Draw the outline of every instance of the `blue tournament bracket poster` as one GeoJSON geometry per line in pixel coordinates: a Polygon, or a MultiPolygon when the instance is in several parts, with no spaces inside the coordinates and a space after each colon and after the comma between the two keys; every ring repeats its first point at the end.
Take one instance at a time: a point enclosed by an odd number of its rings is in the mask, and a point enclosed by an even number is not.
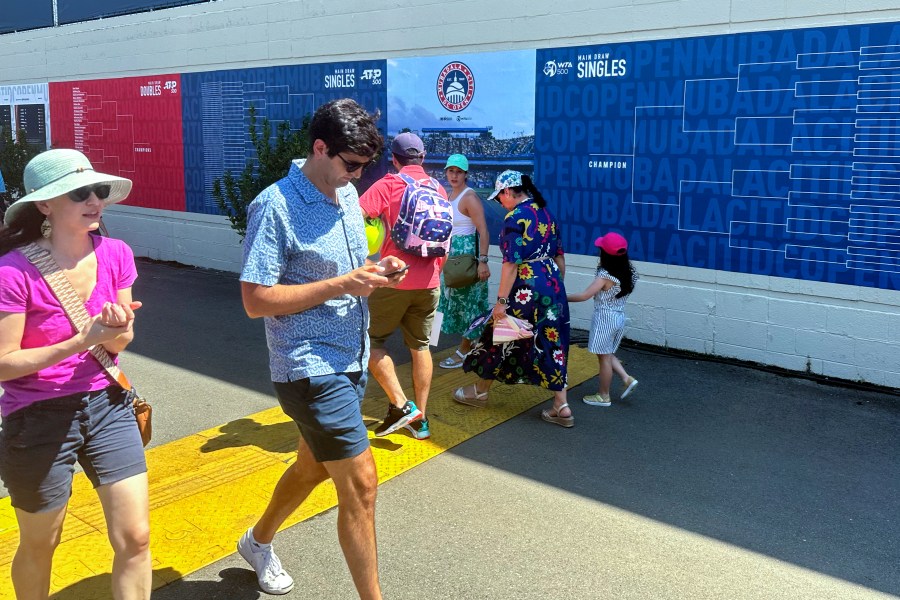
{"type": "MultiPolygon", "coordinates": [[[[534,161],[534,122],[535,50],[407,58],[388,60],[388,136],[390,140],[401,131],[411,130],[422,138],[426,150],[425,169],[450,190],[445,180],[443,169],[449,154],[460,153],[466,155],[470,166],[468,184],[484,199],[491,192],[497,175],[505,169],[514,169],[532,174],[534,161]]],[[[491,203],[484,207],[490,230],[497,235],[504,212],[498,204],[491,203]]]]}
{"type": "Polygon", "coordinates": [[[538,50],[536,64],[535,168],[537,184],[547,195],[562,226],[568,252],[594,255],[593,239],[610,230],[625,234],[633,259],[660,263],[900,290],[900,23],[890,23],[538,50]]]}
{"type": "Polygon", "coordinates": [[[267,116],[275,129],[280,122],[289,121],[292,128],[301,128],[304,117],[311,116],[320,105],[331,100],[347,97],[354,99],[370,112],[380,111],[379,129],[386,130],[386,66],[383,60],[297,65],[182,74],[186,205],[188,212],[215,214],[221,213],[211,194],[213,182],[228,170],[237,176],[256,155],[248,135],[249,107],[255,107],[258,127],[267,116]]]}

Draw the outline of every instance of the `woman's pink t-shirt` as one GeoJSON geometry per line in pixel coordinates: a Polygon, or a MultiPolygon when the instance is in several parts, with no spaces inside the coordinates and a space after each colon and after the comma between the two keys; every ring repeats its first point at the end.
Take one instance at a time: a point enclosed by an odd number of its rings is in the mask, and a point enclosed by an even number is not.
{"type": "MultiPolygon", "coordinates": [[[[23,349],[48,346],[71,338],[76,332],[60,304],[37,269],[16,249],[0,257],[0,312],[25,313],[25,324],[21,345],[23,349]]],[[[113,382],[101,365],[87,350],[37,372],[0,383],[4,393],[0,398],[0,410],[4,416],[39,401],[78,393],[103,389],[113,382]]],[[[130,288],[137,277],[133,254],[127,244],[115,239],[92,236],[97,260],[97,283],[85,306],[91,316],[101,313],[105,301],[116,302],[118,290],[130,288]]]]}

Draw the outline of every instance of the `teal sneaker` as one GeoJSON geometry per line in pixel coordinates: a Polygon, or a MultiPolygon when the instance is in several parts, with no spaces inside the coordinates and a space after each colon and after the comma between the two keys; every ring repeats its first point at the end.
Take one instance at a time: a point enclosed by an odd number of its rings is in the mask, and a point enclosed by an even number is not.
{"type": "Polygon", "coordinates": [[[394,432],[407,425],[423,418],[422,412],[418,409],[413,401],[406,401],[402,408],[398,408],[390,404],[387,415],[382,423],[375,430],[375,437],[382,437],[394,432]]]}
{"type": "Polygon", "coordinates": [[[405,427],[412,435],[416,440],[422,440],[430,438],[430,431],[428,419],[421,419],[421,420],[413,422],[405,426],[405,427]]]}

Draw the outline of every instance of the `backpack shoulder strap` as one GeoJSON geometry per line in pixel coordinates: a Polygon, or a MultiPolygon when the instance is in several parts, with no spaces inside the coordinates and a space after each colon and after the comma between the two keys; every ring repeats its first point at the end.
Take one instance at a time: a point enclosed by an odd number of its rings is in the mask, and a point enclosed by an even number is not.
{"type": "Polygon", "coordinates": [[[408,185],[415,186],[419,183],[408,175],[403,173],[398,173],[399,178],[403,181],[408,185]]]}
{"type": "Polygon", "coordinates": [[[426,179],[420,180],[416,180],[404,173],[398,173],[398,175],[408,186],[421,187],[426,187],[435,191],[439,189],[439,184],[436,179],[429,177],[426,179]]]}

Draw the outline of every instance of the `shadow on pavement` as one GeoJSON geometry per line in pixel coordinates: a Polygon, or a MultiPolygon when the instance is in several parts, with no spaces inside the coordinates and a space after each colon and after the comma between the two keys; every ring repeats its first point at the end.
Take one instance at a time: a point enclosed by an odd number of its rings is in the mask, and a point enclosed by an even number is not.
{"type": "MultiPolygon", "coordinates": [[[[569,391],[577,426],[569,431],[540,421],[538,408],[451,449],[455,454],[677,527],[875,590],[900,596],[900,559],[896,545],[900,529],[900,401],[886,394],[832,387],[737,366],[624,349],[619,356],[641,384],[627,401],[615,401],[610,408],[587,407],[579,399],[596,391],[595,379],[569,391]]],[[[252,321],[243,314],[236,275],[142,262],[134,297],[146,303],[141,310],[140,334],[128,350],[199,374],[272,395],[262,321],[252,321]]],[[[251,428],[253,443],[267,450],[288,451],[297,440],[293,423],[263,426],[245,419],[234,426],[251,428]]],[[[206,452],[229,446],[237,433],[226,431],[203,446],[206,452]]],[[[201,595],[196,598],[254,598],[258,596],[201,595]]],[[[391,349],[399,364],[409,354],[391,349]]],[[[458,338],[445,338],[442,347],[455,344],[458,338]]]]}
{"type": "Polygon", "coordinates": [[[249,446],[255,446],[266,451],[284,453],[297,449],[298,429],[295,423],[291,421],[272,424],[261,424],[249,418],[244,418],[227,423],[220,428],[220,435],[210,439],[201,446],[201,451],[205,453],[212,452],[226,448],[249,446]]]}
{"type": "Polygon", "coordinates": [[[661,355],[646,351],[622,350],[619,357],[641,384],[626,401],[614,401],[610,408],[588,407],[579,398],[596,392],[596,379],[569,391],[577,426],[569,431],[540,422],[537,411],[463,443],[450,452],[650,518],[882,592],[900,595],[900,565],[897,546],[900,506],[900,404],[891,396],[820,385],[810,381],[781,377],[747,368],[661,355]]]}
{"type": "MultiPolygon", "coordinates": [[[[170,568],[154,570],[154,579],[160,578],[168,582],[178,582],[176,586],[168,586],[155,590],[152,594],[154,598],[164,598],[170,593],[177,591],[179,598],[189,597],[195,600],[254,600],[264,597],[259,590],[255,575],[251,569],[230,568],[224,569],[219,573],[221,581],[182,581],[182,574],[170,568]]],[[[51,596],[52,600],[84,600],[110,597],[111,575],[107,573],[85,579],[62,590],[51,596]]]]}
{"type": "MultiPolygon", "coordinates": [[[[220,427],[220,435],[210,439],[201,446],[201,452],[207,453],[229,448],[248,446],[254,446],[269,452],[286,453],[296,450],[299,432],[295,422],[283,422],[272,424],[261,424],[249,418],[244,418],[232,421],[220,427]]],[[[385,438],[376,438],[370,440],[371,447],[392,451],[399,450],[402,446],[385,438]]],[[[366,426],[370,427],[379,421],[366,419],[366,426]]]]}
{"type": "Polygon", "coordinates": [[[262,319],[251,320],[244,313],[237,274],[177,267],[140,260],[138,266],[140,275],[133,288],[133,296],[144,303],[138,314],[135,341],[128,347],[130,352],[268,395],[274,395],[269,377],[268,356],[262,319]]]}

